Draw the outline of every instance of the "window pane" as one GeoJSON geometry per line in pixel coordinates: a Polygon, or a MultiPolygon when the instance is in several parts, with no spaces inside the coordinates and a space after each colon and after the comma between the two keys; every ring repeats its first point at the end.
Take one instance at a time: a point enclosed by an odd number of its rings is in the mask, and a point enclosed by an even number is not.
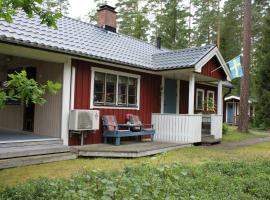
{"type": "Polygon", "coordinates": [[[104,103],[104,87],[105,79],[105,75],[106,74],[102,73],[95,72],[94,87],[94,103],[104,103]]]}
{"type": "Polygon", "coordinates": [[[214,109],[214,103],[215,105],[214,100],[214,93],[213,92],[209,92],[208,95],[208,97],[207,102],[208,100],[207,104],[208,110],[213,111],[214,109]]]}
{"type": "Polygon", "coordinates": [[[129,78],[128,87],[128,104],[131,105],[136,105],[137,103],[137,79],[133,78],[129,78]]]}
{"type": "Polygon", "coordinates": [[[123,105],[127,104],[127,89],[128,79],[127,77],[119,76],[118,85],[118,104],[123,105]]]}
{"type": "Polygon", "coordinates": [[[107,74],[106,77],[106,103],[115,104],[116,94],[116,89],[117,77],[118,76],[114,75],[107,74]]]}
{"type": "Polygon", "coordinates": [[[203,110],[203,92],[201,91],[197,91],[197,108],[195,109],[199,110],[203,110]]]}

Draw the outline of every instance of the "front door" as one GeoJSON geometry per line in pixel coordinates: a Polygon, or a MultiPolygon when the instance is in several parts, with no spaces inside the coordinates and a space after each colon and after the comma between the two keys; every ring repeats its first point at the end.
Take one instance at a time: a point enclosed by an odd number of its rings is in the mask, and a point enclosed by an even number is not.
{"type": "MultiPolygon", "coordinates": [[[[31,133],[34,129],[34,116],[35,106],[32,102],[28,102],[30,103],[26,106],[25,104],[24,106],[23,123],[23,130],[26,131],[31,131],[31,133]]],[[[25,69],[27,73],[27,77],[31,79],[36,79],[36,68],[30,67],[29,67],[25,69]]]]}
{"type": "Polygon", "coordinates": [[[227,103],[227,123],[233,123],[234,121],[234,108],[233,103],[227,103]]]}
{"type": "Polygon", "coordinates": [[[172,79],[165,79],[164,86],[164,113],[176,113],[177,91],[177,81],[172,79]]]}

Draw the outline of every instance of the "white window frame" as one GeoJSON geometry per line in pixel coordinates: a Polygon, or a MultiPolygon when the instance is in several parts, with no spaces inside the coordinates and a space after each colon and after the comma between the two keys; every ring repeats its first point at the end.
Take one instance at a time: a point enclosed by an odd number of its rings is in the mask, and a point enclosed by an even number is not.
{"type": "Polygon", "coordinates": [[[209,108],[208,107],[209,94],[213,94],[213,99],[214,103],[213,101],[214,105],[215,108],[215,92],[212,90],[207,90],[207,112],[209,108]]]}
{"type": "Polygon", "coordinates": [[[140,75],[123,72],[105,69],[103,68],[91,67],[91,75],[90,100],[90,109],[96,109],[94,108],[105,109],[120,109],[139,110],[140,108],[140,83],[141,77],[140,75]],[[99,105],[94,105],[94,86],[95,72],[105,73],[108,74],[117,75],[116,92],[116,104],[115,106],[99,105]],[[124,76],[134,78],[138,79],[137,80],[137,105],[133,107],[125,106],[117,106],[118,102],[118,82],[119,76],[124,76]]]}
{"type": "Polygon", "coordinates": [[[197,88],[196,91],[196,108],[195,106],[196,111],[203,111],[204,109],[204,89],[197,88]],[[202,92],[202,100],[203,108],[202,109],[198,109],[198,92],[202,92]]]}

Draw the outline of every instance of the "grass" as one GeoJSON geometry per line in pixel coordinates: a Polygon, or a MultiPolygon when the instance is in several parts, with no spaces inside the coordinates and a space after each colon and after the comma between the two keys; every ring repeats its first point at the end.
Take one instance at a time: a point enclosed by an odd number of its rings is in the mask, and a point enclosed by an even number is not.
{"type": "Polygon", "coordinates": [[[222,141],[223,143],[232,142],[238,142],[244,140],[256,138],[261,138],[265,137],[270,136],[270,134],[267,132],[262,132],[251,130],[247,133],[241,133],[237,131],[237,127],[233,126],[229,126],[229,129],[228,134],[224,135],[222,141]]]}
{"type": "MultiPolygon", "coordinates": [[[[69,178],[72,174],[86,170],[102,170],[107,171],[116,170],[120,170],[126,167],[130,167],[139,166],[145,163],[149,163],[150,166],[155,166],[165,164],[171,164],[175,162],[180,162],[188,166],[194,166],[214,161],[242,160],[243,161],[250,162],[259,158],[264,159],[269,159],[270,155],[270,142],[238,148],[229,149],[222,146],[218,146],[208,147],[200,146],[180,149],[168,152],[169,153],[161,154],[156,156],[133,159],[109,159],[103,158],[70,160],[38,165],[26,166],[3,170],[0,171],[0,188],[10,185],[13,185],[24,182],[29,179],[36,179],[40,177],[55,178],[69,178]]],[[[229,133],[222,139],[226,142],[239,141],[252,138],[264,137],[268,135],[263,135],[253,134],[254,133],[244,134],[238,133],[234,128],[230,128],[229,133]]]]}
{"type": "Polygon", "coordinates": [[[49,200],[72,199],[99,199],[103,200],[120,199],[136,199],[153,200],[168,199],[172,200],[181,199],[185,200],[196,199],[205,199],[209,200],[224,199],[255,200],[270,199],[270,161],[260,159],[252,162],[236,161],[229,161],[209,162],[201,165],[193,166],[184,165],[178,162],[168,165],[152,166],[147,164],[136,167],[131,167],[118,171],[84,171],[73,176],[69,180],[59,179],[49,179],[45,178],[32,181],[12,187],[7,188],[0,193],[0,199],[19,200],[31,200],[44,199],[49,200]]]}

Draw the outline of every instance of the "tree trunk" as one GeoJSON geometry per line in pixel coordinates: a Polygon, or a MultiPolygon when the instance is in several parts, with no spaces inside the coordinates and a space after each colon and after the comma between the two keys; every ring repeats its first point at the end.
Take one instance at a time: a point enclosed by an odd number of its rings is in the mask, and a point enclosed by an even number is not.
{"type": "Polygon", "coordinates": [[[244,20],[243,41],[243,65],[244,75],[241,80],[240,101],[240,115],[238,128],[240,132],[247,132],[248,130],[249,121],[248,110],[249,89],[250,69],[250,63],[251,43],[251,0],[245,0],[244,9],[244,20]]]}

